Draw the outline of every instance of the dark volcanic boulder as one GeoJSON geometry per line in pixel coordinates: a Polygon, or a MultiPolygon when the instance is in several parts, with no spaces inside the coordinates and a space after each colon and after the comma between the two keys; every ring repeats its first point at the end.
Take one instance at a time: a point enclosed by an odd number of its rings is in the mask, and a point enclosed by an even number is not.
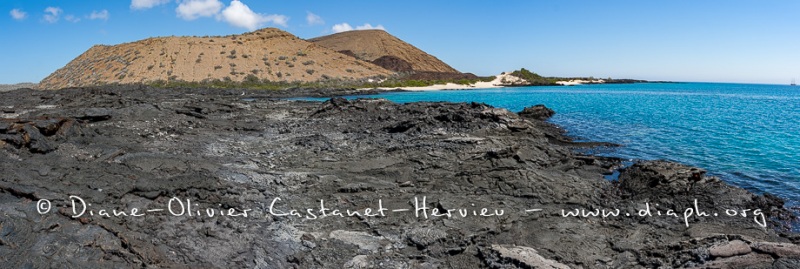
{"type": "MultiPolygon", "coordinates": [[[[695,211],[706,210],[719,210],[717,214],[723,215],[727,209],[758,209],[766,215],[770,226],[779,229],[789,229],[792,221],[796,220],[791,212],[783,208],[784,201],[773,195],[757,195],[741,188],[729,185],[718,178],[713,176],[706,176],[706,170],[673,162],[661,160],[641,161],[621,170],[619,178],[619,186],[623,193],[622,198],[627,201],[640,204],[651,201],[653,206],[658,206],[662,208],[679,209],[694,208],[695,211]]],[[[719,219],[732,227],[736,226],[729,223],[737,220],[729,219],[719,219]]]]}
{"type": "Polygon", "coordinates": [[[705,177],[706,171],[702,169],[668,161],[643,161],[635,164],[625,170],[620,177],[620,184],[623,189],[633,193],[645,193],[649,192],[666,193],[684,192],[691,188],[693,185],[718,181],[718,179],[711,177],[705,177]]]}
{"type": "Polygon", "coordinates": [[[522,117],[535,119],[540,120],[546,120],[553,116],[556,112],[548,108],[541,104],[538,104],[531,107],[525,107],[522,112],[517,113],[522,117]]]}

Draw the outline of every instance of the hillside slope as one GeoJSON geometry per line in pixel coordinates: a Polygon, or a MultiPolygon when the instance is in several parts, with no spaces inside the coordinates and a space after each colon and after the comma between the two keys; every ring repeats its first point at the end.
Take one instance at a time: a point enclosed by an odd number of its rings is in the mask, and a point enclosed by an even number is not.
{"type": "Polygon", "coordinates": [[[237,81],[256,78],[260,80],[279,81],[301,81],[306,82],[329,78],[362,79],[382,75],[387,76],[394,73],[367,62],[357,60],[327,48],[301,39],[289,33],[273,28],[267,28],[239,35],[204,37],[158,37],[112,46],[96,45],[40,82],[40,88],[49,89],[117,83],[145,83],[160,80],[172,80],[196,82],[215,79],[237,81]]]}
{"type": "Polygon", "coordinates": [[[375,63],[393,71],[413,71],[447,73],[459,73],[459,71],[453,68],[439,59],[392,35],[382,30],[358,30],[356,31],[350,31],[309,39],[309,41],[339,52],[351,55],[359,59],[375,63]]]}

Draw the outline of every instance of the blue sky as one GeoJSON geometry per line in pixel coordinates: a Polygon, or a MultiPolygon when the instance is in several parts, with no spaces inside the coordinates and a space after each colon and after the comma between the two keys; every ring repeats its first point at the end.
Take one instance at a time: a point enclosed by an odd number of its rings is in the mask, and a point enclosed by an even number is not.
{"type": "Polygon", "coordinates": [[[95,44],[115,44],[134,41],[153,36],[188,35],[222,35],[243,33],[260,27],[277,27],[306,39],[352,28],[381,28],[441,59],[462,72],[490,75],[525,67],[545,76],[585,76],[682,81],[737,82],[787,84],[794,78],[800,81],[800,1],[740,1],[736,0],[680,1],[458,1],[361,1],[189,0],[92,0],[70,1],[42,0],[5,0],[0,3],[0,59],[0,83],[37,82],[74,58],[95,44]]]}

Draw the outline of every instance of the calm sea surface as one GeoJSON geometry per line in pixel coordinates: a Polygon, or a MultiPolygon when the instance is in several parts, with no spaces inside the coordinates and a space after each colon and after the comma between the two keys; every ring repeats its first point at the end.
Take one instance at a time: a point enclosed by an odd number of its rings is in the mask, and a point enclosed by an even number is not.
{"type": "Polygon", "coordinates": [[[741,187],[757,192],[769,192],[787,199],[793,205],[800,205],[800,86],[700,83],[654,84],[586,85],[567,87],[530,87],[452,91],[406,92],[380,94],[367,97],[385,98],[397,102],[434,101],[465,102],[481,102],[517,112],[528,106],[543,104],[557,112],[551,121],[565,128],[571,136],[584,140],[613,142],[624,146],[599,154],[630,159],[667,159],[705,168],[712,174],[741,187]]]}

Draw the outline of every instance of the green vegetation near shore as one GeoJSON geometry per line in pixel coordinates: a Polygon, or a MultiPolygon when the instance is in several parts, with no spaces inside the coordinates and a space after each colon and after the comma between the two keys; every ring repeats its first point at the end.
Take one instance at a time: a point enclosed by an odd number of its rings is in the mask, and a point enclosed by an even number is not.
{"type": "Polygon", "coordinates": [[[176,80],[159,80],[148,83],[151,86],[163,88],[196,88],[200,87],[207,88],[242,88],[272,90],[280,90],[296,88],[315,89],[335,89],[358,88],[390,88],[421,87],[451,83],[463,85],[473,84],[479,82],[486,82],[494,80],[495,76],[485,77],[480,77],[476,79],[429,80],[411,80],[399,78],[376,78],[371,82],[367,80],[353,80],[334,78],[330,78],[314,82],[303,82],[297,81],[293,82],[281,81],[260,80],[253,75],[246,77],[244,81],[239,82],[228,79],[219,80],[221,79],[206,80],[198,82],[191,82],[176,80]]]}
{"type": "Polygon", "coordinates": [[[450,83],[462,85],[467,85],[474,84],[478,82],[489,82],[495,79],[495,76],[491,76],[489,77],[481,77],[474,79],[463,79],[441,80],[443,79],[435,80],[415,80],[393,79],[389,79],[381,82],[367,83],[363,84],[364,87],[358,87],[361,88],[391,88],[414,87],[423,87],[450,83]]]}

